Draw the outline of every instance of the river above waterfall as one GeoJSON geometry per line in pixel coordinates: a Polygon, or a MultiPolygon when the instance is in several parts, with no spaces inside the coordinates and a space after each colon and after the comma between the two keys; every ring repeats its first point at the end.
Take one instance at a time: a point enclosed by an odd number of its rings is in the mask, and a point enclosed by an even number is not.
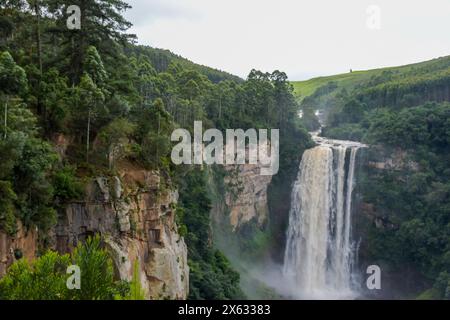
{"type": "Polygon", "coordinates": [[[283,269],[283,276],[290,285],[290,295],[297,299],[352,299],[357,296],[354,283],[354,268],[356,245],[351,237],[352,215],[352,203],[355,175],[356,156],[359,149],[366,146],[357,142],[329,139],[319,136],[321,131],[310,133],[317,146],[304,152],[297,177],[292,190],[287,238],[283,269]]]}
{"type": "Polygon", "coordinates": [[[320,146],[338,147],[340,146],[349,147],[364,148],[368,146],[364,144],[359,142],[354,141],[344,140],[332,139],[320,136],[321,132],[321,130],[316,131],[310,132],[311,137],[314,142],[320,146]]]}

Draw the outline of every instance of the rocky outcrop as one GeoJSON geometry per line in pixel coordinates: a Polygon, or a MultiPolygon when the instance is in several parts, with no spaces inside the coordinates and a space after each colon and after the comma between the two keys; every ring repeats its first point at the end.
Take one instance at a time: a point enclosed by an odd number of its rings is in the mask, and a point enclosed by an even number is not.
{"type": "Polygon", "coordinates": [[[60,134],[55,134],[52,138],[52,140],[55,150],[58,154],[60,158],[61,159],[65,159],[67,150],[69,146],[70,146],[72,142],[71,138],[64,135],[64,134],[58,133],[60,134]]]}
{"type": "Polygon", "coordinates": [[[359,211],[373,223],[377,229],[391,229],[395,230],[398,229],[398,225],[395,224],[391,222],[387,216],[383,216],[376,212],[375,207],[373,204],[362,202],[359,206],[359,211]]]}
{"type": "Polygon", "coordinates": [[[0,230],[0,277],[4,276],[7,269],[12,263],[18,259],[22,258],[26,259],[31,260],[36,256],[37,248],[37,229],[26,230],[18,220],[17,225],[18,229],[17,233],[13,237],[7,234],[0,230]]]}
{"type": "Polygon", "coordinates": [[[409,158],[409,154],[405,151],[401,149],[395,149],[391,151],[393,152],[388,152],[381,147],[376,147],[374,151],[378,154],[373,158],[377,158],[367,162],[369,167],[381,170],[400,170],[407,169],[413,171],[417,171],[420,169],[418,163],[409,158]]]}
{"type": "Polygon", "coordinates": [[[91,182],[87,188],[86,197],[84,201],[68,205],[65,214],[60,219],[55,231],[55,248],[60,252],[70,252],[79,242],[96,233],[100,233],[112,255],[116,272],[121,279],[132,280],[134,265],[137,261],[140,267],[141,283],[149,299],[185,299],[188,294],[189,269],[187,265],[187,249],[184,240],[178,233],[176,224],[174,207],[178,199],[177,191],[166,190],[161,186],[159,173],[136,169],[120,171],[119,176],[108,178],[100,177],[91,182]]]}
{"type": "Polygon", "coordinates": [[[225,183],[227,191],[225,195],[225,203],[229,211],[229,221],[234,231],[249,221],[255,220],[260,227],[267,221],[269,211],[268,207],[267,190],[273,176],[260,175],[260,165],[244,164],[246,165],[232,166],[226,167],[228,174],[225,179],[225,183]]]}

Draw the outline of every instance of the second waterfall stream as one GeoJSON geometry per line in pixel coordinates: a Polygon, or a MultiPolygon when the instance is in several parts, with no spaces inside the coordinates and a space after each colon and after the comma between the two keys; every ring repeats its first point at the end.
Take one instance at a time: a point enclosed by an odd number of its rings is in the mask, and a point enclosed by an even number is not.
{"type": "Polygon", "coordinates": [[[356,142],[326,139],[313,134],[313,139],[319,145],[304,152],[301,162],[298,176],[292,189],[291,204],[283,269],[284,278],[290,285],[292,298],[319,299],[327,299],[352,298],[356,295],[352,289],[352,272],[355,256],[355,245],[351,238],[352,195],[354,187],[355,166],[357,151],[365,145],[356,142]]]}

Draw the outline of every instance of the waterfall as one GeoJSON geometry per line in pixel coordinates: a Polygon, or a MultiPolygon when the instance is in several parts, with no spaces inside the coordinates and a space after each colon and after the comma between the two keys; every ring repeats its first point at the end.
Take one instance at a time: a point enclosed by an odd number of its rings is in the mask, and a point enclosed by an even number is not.
{"type": "Polygon", "coordinates": [[[351,225],[352,195],[354,187],[354,175],[357,150],[365,146],[356,142],[326,139],[313,134],[313,138],[319,145],[304,152],[300,166],[298,177],[293,187],[283,271],[284,276],[291,287],[291,294],[297,298],[350,298],[354,296],[352,289],[352,271],[354,256],[354,248],[351,237],[351,225]]]}

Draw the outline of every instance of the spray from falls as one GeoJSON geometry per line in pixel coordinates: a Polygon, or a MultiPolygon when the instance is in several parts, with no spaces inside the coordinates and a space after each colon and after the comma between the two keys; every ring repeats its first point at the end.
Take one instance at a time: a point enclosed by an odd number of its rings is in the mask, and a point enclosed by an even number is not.
{"type": "Polygon", "coordinates": [[[283,270],[284,277],[291,286],[291,294],[297,298],[350,298],[355,296],[352,290],[352,272],[354,257],[354,248],[351,237],[351,223],[352,195],[354,187],[354,176],[356,157],[359,148],[365,146],[356,142],[333,140],[323,138],[313,135],[313,139],[318,143],[316,147],[305,151],[300,166],[299,174],[292,191],[291,205],[283,270]]]}

